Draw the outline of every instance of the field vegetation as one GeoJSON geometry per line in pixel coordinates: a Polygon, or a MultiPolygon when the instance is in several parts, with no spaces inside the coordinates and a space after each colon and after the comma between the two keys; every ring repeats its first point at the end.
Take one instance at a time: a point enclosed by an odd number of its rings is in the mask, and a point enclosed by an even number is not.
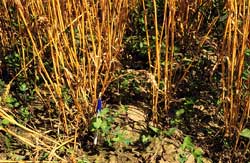
{"type": "Polygon", "coordinates": [[[186,1],[174,0],[55,0],[0,0],[0,162],[17,161],[53,161],[79,163],[92,162],[156,162],[187,163],[193,162],[202,163],[215,162],[250,163],[250,158],[250,30],[250,0],[229,1],[223,0],[192,0],[186,1]]]}

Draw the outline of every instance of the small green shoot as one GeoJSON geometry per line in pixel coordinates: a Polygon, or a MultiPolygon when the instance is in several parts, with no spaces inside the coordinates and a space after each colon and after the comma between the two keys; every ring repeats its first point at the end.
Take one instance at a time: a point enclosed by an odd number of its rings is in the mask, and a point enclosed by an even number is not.
{"type": "Polygon", "coordinates": [[[172,136],[176,130],[176,128],[169,128],[168,130],[164,130],[163,133],[167,136],[172,136]]]}
{"type": "Polygon", "coordinates": [[[97,118],[95,122],[93,122],[93,126],[92,131],[96,131],[94,130],[101,128],[102,124],[102,122],[103,122],[101,118],[97,118]]]}
{"type": "Polygon", "coordinates": [[[118,111],[113,114],[112,115],[109,111],[109,108],[103,108],[97,117],[92,121],[91,130],[92,132],[96,132],[99,135],[101,135],[105,142],[110,146],[113,146],[111,145],[122,143],[126,145],[130,144],[131,141],[125,137],[126,133],[124,131],[123,132],[119,126],[115,127],[114,120],[120,114],[117,114],[122,112],[120,111],[118,111]]]}
{"type": "Polygon", "coordinates": [[[17,99],[11,96],[7,96],[5,100],[6,103],[8,107],[13,108],[20,106],[20,104],[17,100],[17,99]]]}
{"type": "Polygon", "coordinates": [[[21,83],[23,84],[20,84],[19,88],[21,92],[24,92],[28,90],[28,88],[26,84],[25,83],[21,83]]]}
{"type": "Polygon", "coordinates": [[[143,144],[145,144],[149,142],[152,137],[148,135],[142,135],[141,140],[143,144]]]}
{"type": "Polygon", "coordinates": [[[250,139],[250,129],[246,128],[242,130],[240,134],[240,136],[250,139]]]}
{"type": "Polygon", "coordinates": [[[192,143],[192,141],[190,137],[191,136],[186,136],[184,139],[183,144],[181,146],[182,151],[183,150],[188,149],[189,150],[193,150],[194,146],[192,143]]]}
{"type": "Polygon", "coordinates": [[[151,126],[148,127],[155,133],[158,134],[160,130],[161,129],[151,126]]]}
{"type": "Polygon", "coordinates": [[[180,109],[176,111],[176,115],[178,118],[185,113],[185,110],[184,109],[180,109]]]}
{"type": "Polygon", "coordinates": [[[203,155],[202,157],[203,152],[201,148],[196,148],[194,144],[193,145],[192,140],[190,136],[186,136],[184,139],[183,144],[181,146],[181,152],[179,153],[179,157],[178,159],[180,163],[185,163],[187,159],[187,153],[185,152],[191,152],[191,153],[194,157],[197,163],[203,163],[203,159],[202,161],[203,155]]]}
{"type": "Polygon", "coordinates": [[[1,125],[5,126],[9,124],[10,123],[9,120],[5,119],[4,118],[1,122],[1,125]]]}
{"type": "Polygon", "coordinates": [[[170,123],[172,123],[170,124],[174,126],[180,124],[182,122],[182,118],[181,118],[184,113],[185,113],[185,109],[182,108],[182,109],[177,110],[175,113],[175,118],[171,119],[170,123]]]}

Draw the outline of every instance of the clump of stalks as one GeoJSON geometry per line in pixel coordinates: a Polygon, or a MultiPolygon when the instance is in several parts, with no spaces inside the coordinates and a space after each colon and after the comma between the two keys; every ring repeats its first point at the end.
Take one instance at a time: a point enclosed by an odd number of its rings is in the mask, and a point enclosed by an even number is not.
{"type": "Polygon", "coordinates": [[[157,122],[157,115],[159,112],[159,106],[158,105],[161,98],[159,94],[164,96],[165,105],[165,109],[168,110],[172,95],[178,87],[178,84],[184,80],[188,74],[193,62],[197,60],[204,44],[204,43],[209,42],[213,35],[209,35],[216,29],[216,25],[221,15],[219,10],[227,10],[227,17],[223,40],[221,42],[217,42],[218,45],[214,51],[222,65],[222,80],[221,78],[222,92],[221,99],[223,108],[225,127],[225,136],[232,138],[236,134],[235,149],[236,149],[240,136],[240,131],[245,127],[248,122],[250,112],[249,91],[249,73],[243,80],[243,72],[249,69],[249,64],[245,60],[246,55],[245,51],[250,48],[249,35],[250,26],[249,22],[250,8],[250,1],[243,1],[239,2],[233,1],[229,1],[225,4],[224,3],[219,5],[212,1],[190,1],[186,2],[171,0],[164,3],[164,15],[163,22],[158,22],[156,0],[152,1],[154,8],[154,25],[155,49],[152,48],[152,43],[150,43],[150,31],[148,27],[148,17],[147,8],[144,1],[142,1],[144,12],[144,19],[148,50],[149,71],[151,71],[156,82],[152,84],[153,100],[153,109],[152,107],[154,121],[157,122]],[[175,40],[186,46],[197,46],[192,48],[195,50],[194,56],[191,60],[190,64],[186,67],[183,74],[176,80],[174,76],[175,72],[174,66],[177,62],[174,55],[174,48],[175,40]],[[218,5],[217,9],[218,14],[213,17],[209,17],[201,11],[204,9],[213,8],[213,5],[218,5]],[[164,87],[162,91],[160,88],[160,82],[164,81],[164,87]],[[161,47],[165,42],[165,48],[164,53],[161,47]],[[159,30],[159,24],[163,27],[159,30]],[[197,40],[199,44],[194,44],[197,40]],[[224,8],[220,5],[225,5],[224,8]],[[204,30],[204,23],[206,27],[204,30]]]}
{"type": "Polygon", "coordinates": [[[250,48],[249,34],[250,26],[250,21],[249,17],[250,13],[250,1],[229,1],[226,5],[226,7],[228,14],[223,40],[223,44],[221,48],[220,54],[222,59],[222,85],[223,89],[222,94],[222,103],[224,111],[225,132],[225,136],[233,138],[237,135],[234,150],[236,150],[240,137],[240,133],[247,123],[250,115],[250,102],[249,85],[250,79],[249,74],[243,79],[244,71],[249,71],[249,57],[247,63],[245,50],[250,48]]]}
{"type": "MultiPolygon", "coordinates": [[[[15,8],[17,12],[16,15],[19,31],[25,34],[20,40],[21,46],[18,46],[18,50],[22,54],[21,65],[21,71],[17,74],[24,73],[28,77],[26,71],[34,64],[34,72],[37,78],[42,78],[45,84],[43,88],[37,84],[35,89],[37,94],[43,99],[50,98],[58,110],[60,116],[60,120],[63,125],[64,132],[68,135],[75,133],[75,143],[78,136],[79,126],[87,126],[90,119],[95,113],[95,109],[96,103],[99,93],[103,94],[113,78],[113,72],[118,68],[119,64],[118,58],[122,50],[122,43],[123,35],[125,30],[128,13],[135,3],[135,1],[121,0],[122,1],[113,0],[109,1],[107,0],[99,1],[89,0],[77,1],[59,0],[37,1],[33,0],[25,2],[19,0],[9,1],[1,0],[5,10],[5,15],[6,19],[10,19],[11,15],[9,14],[10,8],[15,8]],[[65,88],[67,93],[72,99],[72,105],[66,101],[63,93],[65,88]],[[33,56],[25,49],[30,45],[33,56]]],[[[8,89],[15,78],[15,76],[9,83],[8,89]]],[[[5,95],[7,95],[9,90],[7,89],[5,95]]],[[[11,43],[6,40],[5,44],[11,43]]]]}
{"type": "Polygon", "coordinates": [[[144,0],[142,2],[144,13],[144,20],[146,37],[146,41],[148,49],[148,54],[149,70],[152,74],[152,81],[154,81],[152,85],[152,96],[153,94],[152,105],[153,121],[156,125],[158,122],[158,105],[160,97],[159,98],[159,93],[164,94],[165,108],[168,109],[170,97],[171,84],[172,72],[172,68],[174,48],[175,21],[174,19],[175,15],[175,0],[165,1],[164,6],[164,13],[163,22],[158,21],[157,0],[152,0],[154,12],[153,17],[154,34],[152,35],[148,34],[152,32],[150,32],[148,27],[152,25],[148,23],[148,10],[145,4],[144,0]],[[160,85],[162,80],[162,76],[164,76],[164,90],[160,90],[160,85]],[[163,41],[166,44],[165,49],[165,54],[161,52],[163,41]],[[151,44],[149,39],[153,37],[151,36],[155,36],[155,42],[151,44]],[[165,62],[165,67],[162,67],[160,63],[165,62]],[[152,49],[152,44],[155,45],[155,49],[152,49]],[[154,63],[152,63],[152,58],[155,58],[154,63]],[[163,54],[165,59],[163,61],[162,59],[163,54]],[[159,27],[160,26],[163,28],[159,29],[159,27]],[[171,8],[171,10],[167,9],[171,8]]]}
{"type": "Polygon", "coordinates": [[[201,7],[212,7],[213,3],[200,1],[199,2],[193,1],[186,2],[173,0],[164,1],[164,11],[163,18],[160,22],[158,19],[158,14],[157,2],[156,0],[152,1],[154,10],[154,22],[153,20],[154,31],[153,36],[149,29],[148,18],[150,13],[147,12],[147,8],[144,0],[142,2],[144,13],[144,17],[145,29],[148,51],[149,70],[152,74],[155,80],[155,84],[152,84],[152,91],[153,97],[152,101],[153,105],[152,109],[153,115],[153,120],[157,123],[158,119],[159,107],[158,105],[160,101],[164,101],[164,110],[166,111],[169,109],[170,103],[172,100],[172,95],[177,89],[179,84],[187,77],[189,70],[192,66],[194,61],[198,60],[199,54],[205,42],[209,39],[209,35],[214,27],[219,17],[218,16],[211,20],[211,22],[205,22],[205,15],[202,14],[200,10],[201,7]],[[195,52],[194,57],[190,59],[191,61],[189,65],[185,69],[183,74],[176,74],[176,68],[178,64],[179,64],[175,58],[175,44],[176,40],[181,40],[178,44],[183,44],[188,47],[189,46],[198,46],[192,50],[196,50],[199,52],[195,52]],[[206,29],[202,29],[204,33],[202,35],[198,35],[202,24],[206,23],[208,24],[206,29]],[[150,38],[152,38],[152,36],[156,38],[154,43],[150,42],[150,38]],[[159,88],[162,83],[164,85],[163,89],[159,88]],[[198,45],[193,44],[199,39],[198,45]],[[180,75],[180,77],[176,79],[175,75],[180,75]],[[187,45],[186,41],[189,41],[189,44],[187,45]]]}

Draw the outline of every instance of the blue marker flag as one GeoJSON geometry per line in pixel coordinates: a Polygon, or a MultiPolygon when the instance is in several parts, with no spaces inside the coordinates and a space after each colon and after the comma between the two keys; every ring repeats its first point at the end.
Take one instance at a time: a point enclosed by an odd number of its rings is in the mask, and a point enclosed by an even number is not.
{"type": "Polygon", "coordinates": [[[102,101],[100,97],[98,99],[97,110],[96,110],[98,114],[101,110],[102,108],[102,101]]]}
{"type": "MultiPolygon", "coordinates": [[[[102,102],[101,98],[101,94],[100,92],[98,99],[96,111],[96,115],[98,119],[98,116],[102,108],[102,102]]],[[[97,145],[98,137],[98,132],[96,132],[96,134],[94,138],[94,145],[97,145]]]]}

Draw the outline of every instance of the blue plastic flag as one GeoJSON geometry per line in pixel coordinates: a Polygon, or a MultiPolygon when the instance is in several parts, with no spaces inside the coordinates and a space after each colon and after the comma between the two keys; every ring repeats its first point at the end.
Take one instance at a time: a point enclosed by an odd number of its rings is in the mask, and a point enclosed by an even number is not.
{"type": "MultiPolygon", "coordinates": [[[[101,98],[101,94],[100,92],[98,99],[98,100],[96,111],[96,115],[98,119],[98,116],[102,108],[102,102],[101,98]]],[[[98,132],[96,132],[94,139],[94,145],[97,145],[98,137],[98,132]]]]}
{"type": "Polygon", "coordinates": [[[98,99],[97,110],[96,110],[98,114],[101,110],[102,108],[102,101],[100,97],[98,99]]]}

